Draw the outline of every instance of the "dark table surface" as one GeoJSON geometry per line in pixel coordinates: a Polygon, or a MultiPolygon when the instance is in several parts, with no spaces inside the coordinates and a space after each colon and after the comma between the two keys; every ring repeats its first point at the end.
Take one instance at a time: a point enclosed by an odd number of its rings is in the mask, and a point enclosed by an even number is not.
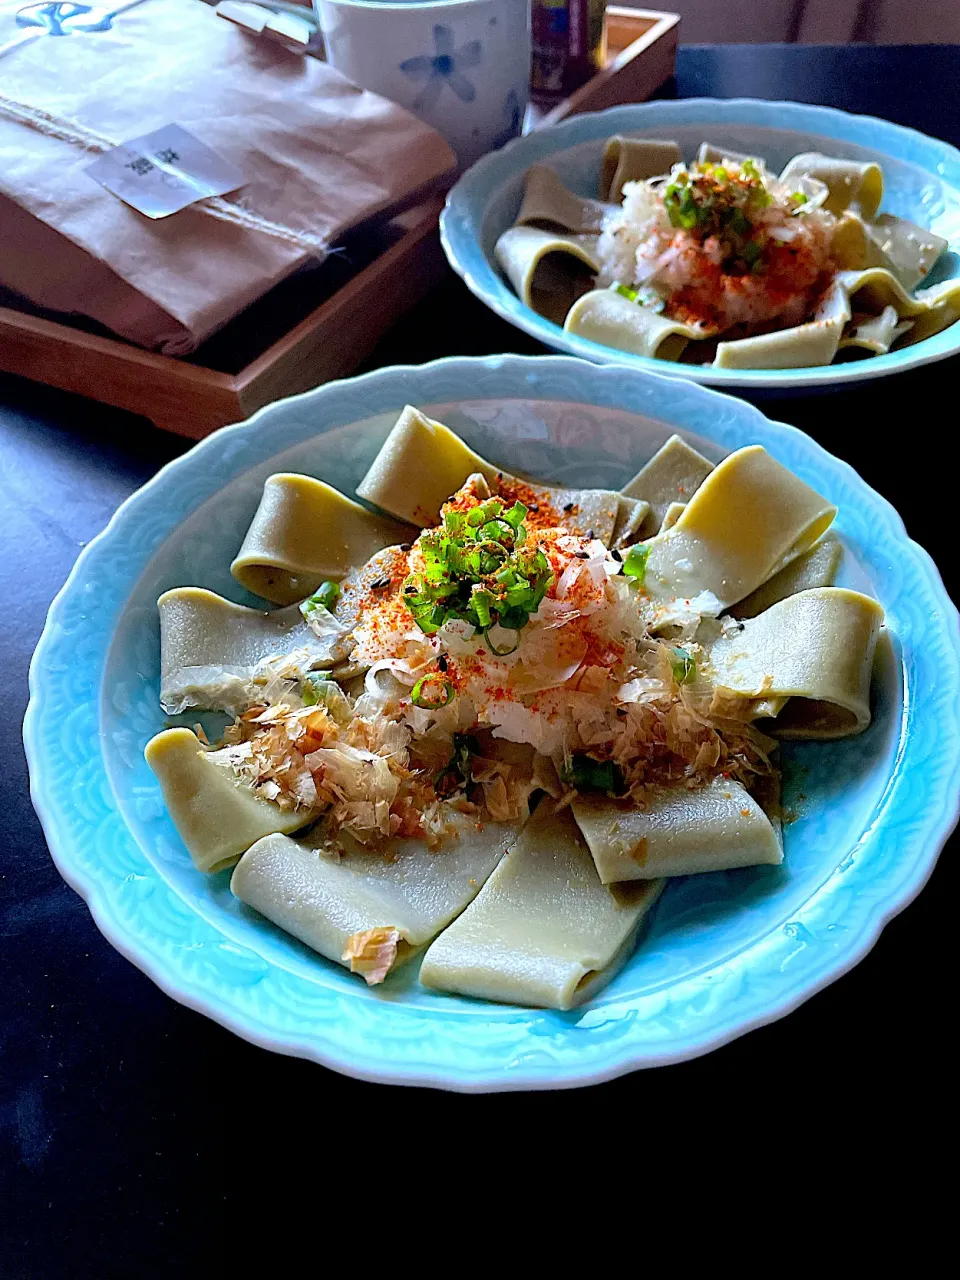
{"type": "MultiPolygon", "coordinates": [[[[832,1180],[848,1170],[857,1148],[850,1136],[859,1123],[901,1136],[921,1132],[943,1099],[945,985],[937,977],[947,913],[942,869],[914,905],[891,923],[862,965],[780,1023],[760,1030],[703,1059],[572,1093],[473,1098],[360,1084],[307,1063],[269,1055],[170,1000],[107,944],[50,861],[30,803],[20,737],[28,664],[49,604],[82,547],[102,529],[120,501],[187,445],[126,414],[21,381],[0,378],[0,597],[4,610],[0,734],[3,833],[0,881],[0,1276],[11,1278],[220,1274],[229,1256],[228,1239],[244,1240],[250,1194],[302,1167],[320,1203],[365,1189],[345,1172],[361,1153],[380,1153],[390,1182],[412,1168],[431,1179],[429,1151],[444,1152],[446,1134],[470,1134],[474,1151],[494,1157],[505,1141],[529,1154],[552,1136],[589,1144],[591,1179],[628,1134],[648,1161],[651,1146],[674,1145],[692,1118],[698,1143],[738,1142],[758,1118],[780,1151],[779,1190],[786,1188],[791,1156],[815,1132],[832,1180]]],[[[960,144],[960,48],[731,46],[682,48],[669,96],[752,96],[806,100],[881,115],[960,144]]],[[[764,402],[767,414],[801,427],[846,460],[901,511],[910,535],[933,552],[955,597],[957,553],[938,499],[946,485],[931,465],[955,433],[957,361],[851,392],[764,402]]],[[[452,277],[380,346],[372,363],[421,362],[443,355],[542,350],[490,315],[452,277]]],[[[522,1168],[512,1155],[507,1162],[514,1186],[522,1168]]],[[[583,1202],[574,1183],[569,1206],[583,1202]]]]}

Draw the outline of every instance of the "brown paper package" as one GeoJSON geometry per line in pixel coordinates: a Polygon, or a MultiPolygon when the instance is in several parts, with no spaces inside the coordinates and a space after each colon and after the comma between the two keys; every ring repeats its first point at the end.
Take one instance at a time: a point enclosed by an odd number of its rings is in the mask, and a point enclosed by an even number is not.
{"type": "MultiPolygon", "coordinates": [[[[109,30],[58,37],[41,35],[7,53],[0,63],[0,281],[41,308],[91,317],[136,344],[172,355],[185,354],[283,278],[332,249],[348,230],[410,204],[452,172],[456,158],[439,134],[396,105],[356,87],[319,60],[295,56],[244,34],[197,0],[148,0],[114,20],[109,30]],[[121,202],[84,171],[104,149],[175,122],[244,171],[246,185],[215,202],[201,202],[168,217],[153,221],[121,202]]],[[[10,8],[0,20],[0,44],[18,34],[10,8]]]]}

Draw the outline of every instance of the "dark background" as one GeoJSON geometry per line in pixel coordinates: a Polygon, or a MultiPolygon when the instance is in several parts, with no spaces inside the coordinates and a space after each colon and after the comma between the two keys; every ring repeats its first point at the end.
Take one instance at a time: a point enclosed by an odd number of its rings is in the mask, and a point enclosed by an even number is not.
{"type": "MultiPolygon", "coordinates": [[[[702,1059],[574,1092],[469,1097],[356,1083],[308,1063],[269,1055],[168,999],[100,937],[82,901],[58,878],[29,802],[20,734],[28,662],[50,602],[78,554],[127,495],[186,445],[137,418],[13,379],[0,378],[0,628],[5,659],[0,680],[0,1270],[1,1280],[221,1275],[263,1235],[262,1204],[269,1194],[308,1196],[307,1216],[290,1213],[279,1235],[312,1243],[311,1271],[331,1266],[328,1244],[348,1211],[371,1221],[371,1236],[355,1236],[348,1265],[421,1266],[433,1257],[424,1240],[401,1251],[376,1228],[389,1204],[408,1209],[418,1230],[436,1233],[439,1204],[452,1193],[442,1229],[455,1231],[460,1258],[465,1237],[552,1188],[557,1197],[539,1225],[581,1230],[609,1193],[631,1225],[664,1199],[706,1206],[730,1190],[723,1166],[755,1143],[759,1161],[739,1189],[740,1208],[750,1214],[796,1212],[799,1165],[813,1157],[816,1210],[835,1213],[849,1186],[869,1176],[863,1142],[880,1154],[936,1141],[942,1128],[952,1004],[942,966],[950,918],[943,861],[923,895],[889,926],[858,968],[784,1019],[702,1059]],[[477,1171],[489,1167],[481,1196],[467,1191],[477,1171]],[[664,1176],[679,1155],[681,1171],[664,1176]]],[[[958,360],[847,392],[761,402],[767,415],[798,425],[855,468],[902,512],[909,534],[932,552],[956,597],[954,471],[958,360]]],[[[681,49],[672,96],[755,96],[813,101],[884,116],[960,144],[960,48],[728,46],[681,49]]],[[[542,349],[486,312],[452,276],[381,344],[372,363],[419,362],[445,355],[542,349]]],[[[926,1176],[908,1157],[895,1174],[898,1184],[926,1176]]]]}

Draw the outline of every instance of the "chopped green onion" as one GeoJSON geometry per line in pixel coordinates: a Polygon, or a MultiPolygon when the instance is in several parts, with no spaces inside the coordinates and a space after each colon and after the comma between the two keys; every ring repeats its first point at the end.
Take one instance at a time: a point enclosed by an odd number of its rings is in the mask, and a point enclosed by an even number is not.
{"type": "Polygon", "coordinates": [[[507,590],[504,597],[505,603],[510,607],[523,607],[531,602],[533,594],[526,580],[522,580],[515,586],[507,590]]]}
{"type": "Polygon", "coordinates": [[[303,678],[301,685],[301,697],[305,706],[311,706],[318,705],[323,699],[323,686],[328,685],[332,678],[328,672],[309,672],[303,678]]]}
{"type": "Polygon", "coordinates": [[[791,202],[799,206],[809,202],[809,196],[800,191],[797,191],[792,193],[789,198],[791,202]]]}
{"type": "Polygon", "coordinates": [[[516,530],[500,516],[482,525],[479,534],[485,539],[503,543],[505,538],[511,545],[516,538],[516,530]]]}
{"type": "Polygon", "coordinates": [[[712,171],[712,176],[717,182],[722,184],[728,182],[729,176],[728,172],[723,166],[708,166],[712,171]]]}
{"type": "Polygon", "coordinates": [[[439,709],[449,705],[455,696],[455,687],[450,679],[436,672],[431,672],[424,676],[415,684],[411,693],[411,700],[415,706],[430,710],[439,709]]]}
{"type": "Polygon", "coordinates": [[[706,211],[699,208],[688,173],[680,173],[675,180],[666,187],[664,194],[664,206],[672,225],[689,230],[693,229],[706,218],[706,211]]]}
{"type": "Polygon", "coordinates": [[[434,787],[442,790],[445,795],[461,786],[468,785],[473,781],[472,766],[472,756],[480,754],[480,747],[476,738],[470,734],[453,734],[453,752],[448,764],[434,777],[434,787]],[[453,787],[441,785],[449,778],[453,781],[453,787]]]}
{"type": "Polygon", "coordinates": [[[743,237],[749,234],[752,229],[752,224],[740,208],[735,208],[730,211],[727,220],[727,228],[732,234],[743,237]]]}
{"type": "Polygon", "coordinates": [[[515,640],[512,646],[507,646],[499,647],[493,644],[488,633],[485,629],[483,635],[484,640],[492,654],[499,657],[508,656],[513,653],[518,649],[520,640],[519,631],[517,631],[515,640]]]}
{"type": "Polygon", "coordinates": [[[583,753],[578,753],[573,755],[569,765],[564,767],[560,773],[561,781],[582,791],[595,791],[609,793],[620,793],[623,789],[624,781],[621,769],[613,761],[599,761],[583,753]]]}
{"type": "Polygon", "coordinates": [[[307,618],[317,607],[332,611],[340,595],[340,585],[331,581],[324,581],[315,593],[301,603],[299,607],[302,615],[307,618]]]}
{"type": "Polygon", "coordinates": [[[509,608],[502,613],[500,619],[500,624],[503,629],[519,632],[526,626],[530,619],[530,615],[525,608],[519,606],[514,608],[509,608]]]}
{"type": "Polygon", "coordinates": [[[679,684],[685,684],[695,679],[697,673],[696,662],[687,651],[681,648],[671,648],[671,669],[674,680],[679,684]]]}
{"type": "Polygon", "coordinates": [[[647,562],[650,554],[650,547],[643,543],[634,545],[630,548],[623,560],[622,571],[626,576],[636,579],[637,585],[642,586],[644,582],[647,562]]]}
{"type": "Polygon", "coordinates": [[[743,245],[740,255],[746,264],[752,267],[760,260],[762,253],[762,247],[756,240],[749,240],[743,245]]]}
{"type": "Polygon", "coordinates": [[[503,518],[514,530],[517,530],[523,522],[528,513],[528,509],[521,501],[515,501],[514,506],[504,513],[503,518]]]}
{"type": "Polygon", "coordinates": [[[476,528],[492,520],[498,519],[503,514],[503,502],[499,499],[493,498],[484,502],[466,514],[466,525],[471,528],[476,528]]]}
{"type": "MultiPolygon", "coordinates": [[[[527,548],[526,505],[517,501],[506,510],[504,501],[498,497],[485,500],[468,511],[445,511],[441,527],[423,531],[418,542],[424,567],[407,578],[402,589],[402,598],[417,624],[425,634],[433,634],[450,619],[465,620],[484,635],[493,626],[509,621],[509,629],[518,633],[540,605],[554,579],[549,561],[540,550],[527,548]]],[[[504,654],[514,651],[516,646],[500,651],[504,654]]]]}
{"type": "Polygon", "coordinates": [[[631,301],[636,302],[638,297],[638,290],[631,288],[628,286],[617,282],[613,287],[614,292],[631,301]]]}
{"type": "Polygon", "coordinates": [[[491,608],[496,601],[491,592],[480,586],[475,586],[471,592],[470,603],[477,618],[480,629],[486,631],[492,624],[491,608]]]}
{"type": "Polygon", "coordinates": [[[666,300],[664,297],[657,293],[656,289],[648,285],[644,285],[637,293],[636,303],[642,306],[657,313],[661,313],[665,310],[666,300]]]}

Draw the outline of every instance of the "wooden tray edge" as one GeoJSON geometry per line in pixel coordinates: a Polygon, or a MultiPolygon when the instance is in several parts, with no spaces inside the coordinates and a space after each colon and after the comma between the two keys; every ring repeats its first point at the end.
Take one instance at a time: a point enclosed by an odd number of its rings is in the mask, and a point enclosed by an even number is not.
{"type": "MultiPolygon", "coordinates": [[[[90,334],[61,323],[0,306],[0,371],[28,378],[147,417],[159,428],[199,440],[224,425],[242,420],[267,403],[349,374],[369,354],[379,339],[441,279],[446,268],[436,227],[443,200],[436,196],[401,216],[408,229],[394,245],[234,376],[137,348],[117,339],[90,334]]],[[[537,129],[572,115],[649,97],[674,71],[680,16],[670,12],[609,6],[606,21],[614,26],[613,55],[604,71],[539,120],[537,129]]]]}

